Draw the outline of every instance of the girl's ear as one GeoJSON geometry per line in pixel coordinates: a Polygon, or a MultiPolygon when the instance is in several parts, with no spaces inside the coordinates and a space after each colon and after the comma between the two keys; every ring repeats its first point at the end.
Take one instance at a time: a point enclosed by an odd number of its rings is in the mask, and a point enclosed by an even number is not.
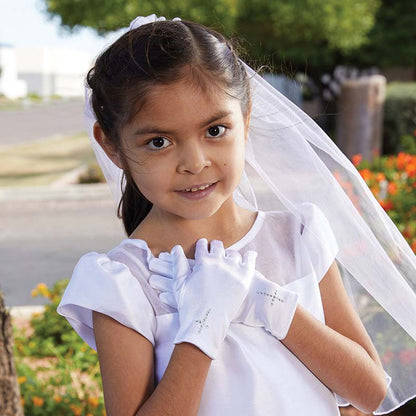
{"type": "Polygon", "coordinates": [[[116,149],[115,145],[106,136],[98,122],[94,122],[93,131],[94,137],[106,154],[115,165],[121,169],[123,169],[123,166],[118,149],[116,149]]]}

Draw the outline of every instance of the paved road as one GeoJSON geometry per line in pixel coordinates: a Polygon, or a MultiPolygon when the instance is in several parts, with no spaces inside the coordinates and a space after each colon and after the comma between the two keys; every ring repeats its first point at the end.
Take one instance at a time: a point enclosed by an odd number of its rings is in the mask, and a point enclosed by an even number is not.
{"type": "MultiPolygon", "coordinates": [[[[116,218],[114,205],[106,185],[83,185],[55,189],[38,187],[21,189],[0,188],[0,290],[4,291],[6,304],[12,306],[41,304],[41,298],[31,298],[30,292],[40,281],[50,285],[62,278],[71,276],[73,268],[81,255],[93,250],[105,252],[115,246],[124,236],[120,221],[116,218]]],[[[17,144],[58,135],[76,134],[83,131],[83,102],[79,100],[58,103],[20,111],[0,111],[0,146],[17,144]]]]}
{"type": "Polygon", "coordinates": [[[38,106],[30,109],[15,111],[0,111],[0,146],[18,144],[33,140],[46,138],[58,135],[67,135],[76,134],[84,131],[83,110],[83,100],[77,100],[75,101],[59,102],[52,105],[38,106]]]}
{"type": "Polygon", "coordinates": [[[34,305],[41,304],[41,298],[31,298],[30,292],[40,281],[50,285],[62,278],[71,276],[73,268],[80,256],[90,251],[106,252],[124,238],[122,227],[115,214],[115,206],[105,185],[102,187],[95,185],[88,189],[89,185],[84,185],[77,190],[73,188],[45,191],[43,196],[39,189],[34,192],[29,189],[5,197],[0,195],[0,289],[4,291],[6,306],[34,305]],[[45,200],[35,200],[41,196],[45,200]]]}

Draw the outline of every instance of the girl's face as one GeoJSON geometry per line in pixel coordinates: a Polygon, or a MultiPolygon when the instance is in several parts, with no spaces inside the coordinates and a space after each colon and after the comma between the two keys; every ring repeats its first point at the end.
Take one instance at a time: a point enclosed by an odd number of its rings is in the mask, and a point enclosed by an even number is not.
{"type": "Polygon", "coordinates": [[[152,209],[160,214],[188,219],[201,219],[209,217],[221,210],[225,210],[233,204],[232,193],[240,181],[244,165],[245,138],[248,126],[248,117],[243,116],[239,100],[233,98],[221,91],[211,94],[205,93],[185,80],[168,85],[160,85],[153,88],[145,103],[132,121],[120,131],[121,144],[125,161],[135,182],[142,193],[154,205],[152,209]]]}

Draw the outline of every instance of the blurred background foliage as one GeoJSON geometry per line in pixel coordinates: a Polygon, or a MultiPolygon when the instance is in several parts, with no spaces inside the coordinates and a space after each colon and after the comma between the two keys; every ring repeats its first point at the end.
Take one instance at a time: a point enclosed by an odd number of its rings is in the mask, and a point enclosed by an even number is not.
{"type": "Polygon", "coordinates": [[[412,0],[274,0],[213,0],[209,2],[202,0],[122,0],[45,0],[48,15],[60,18],[62,26],[69,31],[75,31],[82,27],[89,27],[102,34],[126,27],[133,18],[139,15],[145,16],[153,13],[171,18],[178,16],[184,19],[193,20],[213,27],[229,36],[244,39],[245,59],[270,66],[273,72],[305,73],[319,84],[322,73],[332,73],[336,65],[352,65],[359,68],[374,66],[381,68],[399,65],[414,65],[416,57],[416,2],[412,0]]]}

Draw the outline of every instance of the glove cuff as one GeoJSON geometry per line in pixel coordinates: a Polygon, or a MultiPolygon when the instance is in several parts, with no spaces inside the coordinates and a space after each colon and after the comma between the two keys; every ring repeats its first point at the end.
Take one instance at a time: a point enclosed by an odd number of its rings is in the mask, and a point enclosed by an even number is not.
{"type": "Polygon", "coordinates": [[[293,319],[296,309],[299,295],[296,293],[276,285],[275,285],[274,290],[266,292],[256,291],[257,295],[265,296],[267,297],[266,304],[269,326],[268,330],[270,331],[273,336],[280,340],[284,339],[286,337],[293,319]]]}
{"type": "Polygon", "coordinates": [[[179,330],[176,335],[174,340],[174,344],[178,344],[184,342],[191,343],[197,347],[209,357],[214,360],[220,347],[226,336],[227,328],[224,327],[224,319],[217,323],[215,318],[211,313],[211,309],[208,309],[202,316],[202,318],[192,320],[185,324],[181,323],[179,330]],[[221,326],[223,326],[223,330],[219,331],[221,326]]]}

